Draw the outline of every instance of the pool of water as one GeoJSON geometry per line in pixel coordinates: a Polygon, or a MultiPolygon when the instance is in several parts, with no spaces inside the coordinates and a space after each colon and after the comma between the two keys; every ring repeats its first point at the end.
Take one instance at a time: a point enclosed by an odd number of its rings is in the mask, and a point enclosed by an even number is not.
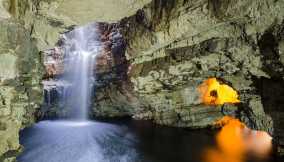
{"type": "Polygon", "coordinates": [[[135,121],[104,122],[92,121],[81,122],[69,121],[47,121],[40,122],[29,128],[24,129],[20,134],[20,140],[25,149],[23,153],[18,158],[18,162],[203,162],[204,150],[214,146],[214,132],[207,130],[191,131],[183,129],[166,127],[154,125],[149,122],[135,121]]]}

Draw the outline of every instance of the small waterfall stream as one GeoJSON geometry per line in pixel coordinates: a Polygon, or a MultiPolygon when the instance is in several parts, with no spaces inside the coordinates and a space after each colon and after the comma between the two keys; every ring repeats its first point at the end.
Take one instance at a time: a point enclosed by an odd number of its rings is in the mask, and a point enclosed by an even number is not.
{"type": "Polygon", "coordinates": [[[42,113],[47,114],[50,112],[56,112],[56,118],[66,118],[70,120],[88,120],[88,111],[91,105],[92,107],[91,97],[93,94],[93,85],[95,81],[94,74],[96,57],[101,51],[101,44],[96,23],[77,28],[69,32],[64,34],[60,40],[60,46],[51,50],[47,50],[45,54],[45,63],[50,65],[54,71],[56,65],[60,66],[60,75],[52,79],[43,81],[44,89],[44,105],[42,108],[42,113]],[[55,60],[59,57],[60,60],[55,60]]]}
{"type": "Polygon", "coordinates": [[[71,84],[70,91],[67,97],[61,98],[61,102],[66,103],[70,103],[68,104],[70,111],[70,118],[74,119],[83,120],[88,120],[88,110],[91,103],[92,86],[94,81],[93,74],[95,58],[98,53],[100,49],[100,43],[97,35],[98,31],[95,25],[96,24],[85,27],[78,28],[65,35],[64,55],[65,59],[64,66],[65,68],[63,76],[61,79],[71,84]]]}

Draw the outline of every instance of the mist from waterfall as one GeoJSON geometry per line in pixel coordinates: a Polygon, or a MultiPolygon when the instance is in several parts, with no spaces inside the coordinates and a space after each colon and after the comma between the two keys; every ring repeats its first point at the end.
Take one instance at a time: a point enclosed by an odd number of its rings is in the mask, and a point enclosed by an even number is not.
{"type": "Polygon", "coordinates": [[[98,30],[96,24],[93,24],[75,29],[70,32],[63,35],[64,41],[64,47],[63,45],[64,53],[64,72],[62,80],[66,81],[70,84],[68,96],[61,98],[63,103],[68,103],[65,109],[69,111],[67,113],[69,118],[79,120],[88,120],[88,110],[91,104],[92,89],[94,81],[94,77],[93,73],[95,65],[95,56],[99,53],[100,49],[100,42],[98,36],[98,30]]]}

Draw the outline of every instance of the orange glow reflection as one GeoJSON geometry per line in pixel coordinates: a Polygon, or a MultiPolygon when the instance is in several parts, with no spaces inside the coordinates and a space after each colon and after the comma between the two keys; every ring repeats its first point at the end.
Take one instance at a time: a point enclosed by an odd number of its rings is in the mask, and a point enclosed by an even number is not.
{"type": "Polygon", "coordinates": [[[210,78],[206,80],[198,87],[198,90],[200,94],[200,98],[202,102],[202,103],[212,105],[221,105],[225,103],[237,103],[241,102],[239,101],[237,92],[231,87],[227,85],[219,83],[216,78],[210,78]]]}
{"type": "Polygon", "coordinates": [[[220,120],[216,122],[216,125],[221,126],[222,128],[216,137],[217,144],[217,148],[212,148],[207,150],[205,156],[205,162],[241,162],[245,161],[245,156],[249,153],[257,157],[263,158],[269,155],[272,149],[272,140],[271,136],[267,133],[262,131],[257,131],[249,129],[245,124],[241,122],[237,119],[227,116],[225,116],[220,120]]]}

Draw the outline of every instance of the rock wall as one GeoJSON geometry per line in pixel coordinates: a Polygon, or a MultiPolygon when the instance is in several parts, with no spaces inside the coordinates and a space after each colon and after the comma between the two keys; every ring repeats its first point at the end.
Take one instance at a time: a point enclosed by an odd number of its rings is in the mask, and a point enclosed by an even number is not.
{"type": "Polygon", "coordinates": [[[100,112],[94,112],[99,116],[117,115],[121,103],[125,107],[123,115],[129,115],[141,119],[150,119],[157,123],[166,125],[195,128],[202,128],[211,125],[216,119],[228,114],[239,118],[252,128],[266,131],[273,135],[275,142],[283,146],[284,139],[282,123],[284,94],[282,86],[283,82],[283,30],[284,2],[267,0],[255,1],[238,0],[226,1],[200,0],[196,1],[186,0],[154,0],[139,11],[133,16],[126,18],[119,22],[119,28],[124,37],[127,44],[126,53],[126,59],[129,68],[123,70],[127,77],[124,82],[117,83],[111,82],[106,90],[97,90],[99,96],[95,102],[98,106],[94,109],[104,110],[102,102],[108,103],[108,113],[100,112]],[[233,87],[239,93],[241,103],[234,105],[212,106],[205,105],[200,102],[197,87],[209,77],[215,77],[233,87]]]}
{"type": "Polygon", "coordinates": [[[1,0],[0,3],[0,53],[0,128],[0,162],[10,162],[15,161],[16,156],[21,152],[22,148],[19,143],[19,131],[35,122],[35,117],[42,102],[42,87],[41,82],[44,71],[42,63],[42,58],[39,51],[40,46],[38,37],[33,36],[36,28],[37,16],[36,17],[37,10],[35,1],[29,0],[25,1],[19,0],[1,0]]]}
{"type": "Polygon", "coordinates": [[[121,29],[118,24],[113,24],[103,23],[99,26],[101,33],[101,38],[103,49],[101,53],[97,57],[95,72],[95,80],[96,78],[94,101],[94,105],[91,113],[95,116],[103,116],[112,117],[123,116],[131,114],[130,112],[135,113],[134,107],[139,105],[139,101],[132,93],[132,86],[127,74],[127,70],[129,65],[126,59],[125,53],[126,47],[126,43],[121,33],[121,29]]]}
{"type": "MultiPolygon", "coordinates": [[[[97,21],[101,21],[114,22],[119,20],[127,16],[133,15],[137,10],[141,8],[152,0],[106,0],[102,1],[98,0],[80,0],[82,1],[74,0],[1,0],[0,3],[3,1],[3,7],[10,12],[12,16],[21,19],[26,29],[30,30],[31,37],[34,39],[40,51],[47,50],[45,49],[53,48],[56,43],[59,39],[60,34],[71,30],[74,26],[79,25],[85,25],[97,21]]],[[[1,15],[7,16],[4,11],[1,15]]]]}
{"type": "Polygon", "coordinates": [[[19,130],[34,122],[34,113],[41,103],[42,89],[40,85],[42,71],[39,52],[32,41],[28,31],[26,31],[20,23],[15,20],[8,19],[10,20],[0,20],[0,39],[1,43],[0,48],[0,106],[0,161],[12,161],[21,148],[19,144],[19,130]]]}

